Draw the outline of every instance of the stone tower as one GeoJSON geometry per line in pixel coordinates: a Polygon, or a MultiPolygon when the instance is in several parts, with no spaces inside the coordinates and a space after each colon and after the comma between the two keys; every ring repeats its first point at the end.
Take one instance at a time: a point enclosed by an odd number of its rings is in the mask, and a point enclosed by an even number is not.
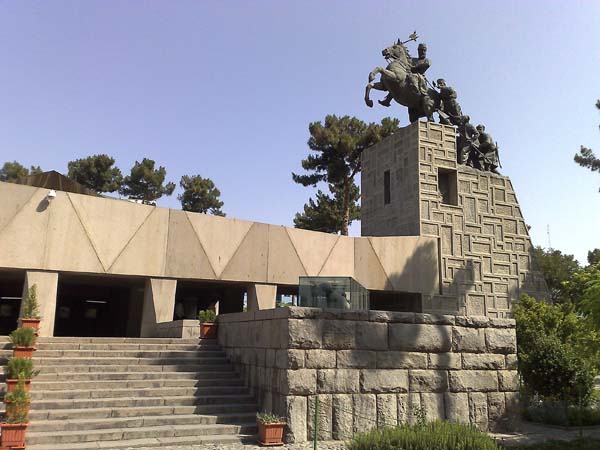
{"type": "Polygon", "coordinates": [[[438,237],[440,253],[440,294],[421,298],[423,311],[431,312],[502,317],[509,316],[512,304],[525,292],[538,298],[549,298],[543,275],[534,269],[532,246],[526,225],[511,182],[508,177],[457,164],[455,129],[451,126],[417,121],[365,151],[362,166],[362,236],[388,236],[411,235],[438,237]]]}

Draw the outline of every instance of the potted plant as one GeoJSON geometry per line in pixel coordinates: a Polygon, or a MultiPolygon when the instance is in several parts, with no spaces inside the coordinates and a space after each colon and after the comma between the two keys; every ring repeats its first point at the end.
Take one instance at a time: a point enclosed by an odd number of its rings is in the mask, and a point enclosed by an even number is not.
{"type": "Polygon", "coordinates": [[[29,412],[30,398],[25,389],[25,385],[21,380],[12,392],[5,395],[4,400],[6,406],[5,421],[0,423],[1,435],[0,440],[2,448],[25,447],[25,432],[28,425],[28,416],[29,412]]]}
{"type": "Polygon", "coordinates": [[[200,338],[209,338],[213,339],[217,337],[217,330],[216,315],[215,311],[211,310],[201,310],[198,315],[200,323],[200,338]]]}
{"type": "Polygon", "coordinates": [[[29,288],[27,297],[24,300],[21,318],[20,319],[21,327],[26,328],[32,328],[37,331],[39,328],[40,321],[39,306],[37,299],[37,288],[36,283],[29,288]]]}
{"type": "Polygon", "coordinates": [[[270,412],[262,412],[257,414],[257,422],[259,433],[259,443],[264,446],[278,446],[283,445],[283,434],[286,424],[285,419],[270,412]]]}
{"type": "Polygon", "coordinates": [[[36,339],[35,329],[31,328],[18,328],[8,335],[13,346],[13,357],[31,358],[36,349],[34,346],[36,339]]]}
{"type": "Polygon", "coordinates": [[[12,392],[20,380],[24,382],[25,390],[29,393],[31,380],[35,376],[33,363],[32,359],[28,358],[17,357],[9,359],[7,366],[6,376],[7,392],[12,392]]]}

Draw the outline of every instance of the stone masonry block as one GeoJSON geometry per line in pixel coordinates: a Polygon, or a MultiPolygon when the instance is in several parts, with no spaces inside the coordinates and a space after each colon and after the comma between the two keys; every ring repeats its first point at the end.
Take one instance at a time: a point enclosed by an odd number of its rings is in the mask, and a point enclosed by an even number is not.
{"type": "Polygon", "coordinates": [[[317,393],[317,371],[314,369],[299,369],[297,370],[279,370],[279,393],[286,395],[309,395],[317,393]]]}
{"type": "Polygon", "coordinates": [[[319,393],[356,393],[360,392],[360,371],[353,369],[322,369],[317,371],[317,385],[319,393]]]}
{"type": "Polygon", "coordinates": [[[482,353],[486,351],[486,346],[484,330],[474,328],[458,327],[453,327],[452,332],[452,347],[454,352],[461,352],[482,353]]]}
{"type": "Polygon", "coordinates": [[[487,328],[485,332],[487,347],[489,352],[494,353],[512,354],[516,353],[516,329],[499,329],[487,328]]]}
{"type": "Polygon", "coordinates": [[[366,322],[356,322],[356,349],[373,350],[387,350],[388,346],[388,323],[366,322]]]}
{"type": "Polygon", "coordinates": [[[308,396],[308,428],[308,439],[310,440],[314,439],[315,414],[315,410],[317,410],[318,424],[317,438],[320,440],[332,440],[333,410],[332,395],[321,394],[317,396],[308,396]],[[318,397],[318,408],[316,408],[316,400],[318,397]]]}
{"type": "Polygon", "coordinates": [[[469,414],[469,401],[467,393],[453,393],[447,392],[445,395],[445,409],[446,419],[452,422],[461,423],[470,423],[469,414]]]}
{"type": "Polygon", "coordinates": [[[397,398],[397,403],[398,423],[405,423],[408,421],[409,411],[410,406],[409,403],[409,394],[396,394],[397,398]]]}
{"type": "Polygon", "coordinates": [[[425,369],[428,365],[428,359],[426,353],[392,351],[391,351],[382,351],[377,353],[377,368],[384,369],[404,368],[425,369]]]}
{"type": "Polygon", "coordinates": [[[444,393],[421,393],[421,399],[422,407],[426,415],[427,422],[438,420],[444,420],[445,418],[444,393]]]}
{"type": "Polygon", "coordinates": [[[353,394],[354,416],[354,421],[353,432],[356,433],[367,431],[376,427],[376,395],[372,394],[353,394]]]}
{"type": "Polygon", "coordinates": [[[397,400],[396,394],[378,394],[376,399],[377,411],[377,425],[379,428],[384,427],[390,427],[398,425],[397,400]]]}
{"type": "Polygon", "coordinates": [[[488,395],[488,417],[492,428],[497,428],[491,425],[493,424],[499,424],[499,422],[505,418],[506,411],[505,398],[504,393],[500,392],[489,392],[488,395]]]}
{"type": "Polygon", "coordinates": [[[448,388],[448,378],[447,371],[439,370],[409,370],[409,388],[410,392],[445,392],[448,388]]]}
{"type": "Polygon", "coordinates": [[[441,353],[449,351],[451,347],[452,336],[451,327],[443,325],[409,324],[397,324],[393,323],[389,325],[389,347],[393,350],[398,350],[424,352],[441,353]]]}
{"type": "Polygon", "coordinates": [[[350,439],[353,435],[353,399],[351,394],[336,394],[332,396],[333,410],[333,421],[332,438],[335,440],[345,440],[350,439]]]}
{"type": "Polygon", "coordinates": [[[408,370],[392,369],[385,369],[381,370],[377,369],[363,369],[361,372],[360,384],[361,392],[370,393],[383,393],[404,392],[408,392],[409,385],[408,374],[408,370]]]}
{"type": "Polygon", "coordinates": [[[438,354],[432,353],[428,355],[429,362],[428,367],[431,369],[461,369],[461,354],[449,353],[442,353],[438,354]]]}
{"type": "Polygon", "coordinates": [[[449,371],[449,387],[451,392],[469,392],[473,391],[482,392],[498,391],[498,379],[496,371],[474,370],[463,370],[459,371],[449,371]]]}
{"type": "Polygon", "coordinates": [[[517,355],[513,355],[509,354],[510,355],[506,355],[505,367],[509,370],[517,370],[518,366],[518,362],[517,355]]]}
{"type": "Polygon", "coordinates": [[[485,369],[489,370],[500,369],[504,369],[505,365],[505,359],[504,355],[492,354],[481,354],[464,353],[462,356],[462,365],[463,369],[485,369]]]}
{"type": "Polygon", "coordinates": [[[287,396],[285,399],[285,411],[287,424],[286,429],[286,442],[291,443],[305,442],[307,439],[307,397],[301,396],[287,396]]]}
{"type": "Polygon", "coordinates": [[[300,369],[304,367],[304,350],[288,349],[282,350],[277,350],[275,354],[275,367],[282,369],[300,369]]]}
{"type": "Polygon", "coordinates": [[[518,372],[513,370],[498,370],[499,387],[501,391],[519,391],[519,383],[518,372]]]}
{"type": "Polygon", "coordinates": [[[308,349],[321,348],[322,344],[323,324],[323,320],[313,319],[288,319],[288,333],[287,340],[289,347],[294,348],[308,349]]]}
{"type": "Polygon", "coordinates": [[[469,396],[469,412],[470,422],[482,431],[486,431],[488,428],[488,411],[487,394],[479,392],[473,392],[468,394],[469,396]]]}
{"type": "Polygon", "coordinates": [[[305,364],[306,368],[313,368],[317,369],[328,368],[336,368],[336,350],[327,350],[315,349],[313,350],[305,350],[305,364]]]}
{"type": "Polygon", "coordinates": [[[356,322],[347,320],[328,320],[324,322],[323,331],[323,348],[330,349],[352,349],[356,348],[356,322]]]}
{"type": "Polygon", "coordinates": [[[376,361],[377,355],[375,351],[359,350],[337,350],[337,368],[363,368],[376,367],[376,361]]]}

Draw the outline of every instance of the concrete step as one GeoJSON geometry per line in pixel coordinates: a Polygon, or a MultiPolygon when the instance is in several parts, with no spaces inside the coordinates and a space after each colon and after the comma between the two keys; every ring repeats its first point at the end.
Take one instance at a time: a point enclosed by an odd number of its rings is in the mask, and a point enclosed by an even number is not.
{"type": "MultiPolygon", "coordinates": [[[[56,358],[149,358],[190,358],[225,357],[225,352],[217,348],[213,348],[205,349],[179,350],[170,350],[166,349],[153,351],[136,349],[132,350],[123,350],[119,349],[113,350],[100,349],[84,350],[55,350],[37,350],[34,355],[34,359],[56,358]]],[[[13,356],[11,352],[7,357],[13,356]]],[[[0,352],[0,359],[2,354],[0,352]]]]}
{"type": "MultiPolygon", "coordinates": [[[[239,375],[230,365],[224,370],[218,370],[213,367],[205,369],[201,372],[189,371],[160,371],[146,372],[142,371],[132,372],[121,371],[91,372],[64,373],[64,368],[60,371],[46,372],[38,374],[35,379],[35,383],[46,381],[61,382],[78,381],[137,380],[157,380],[161,379],[168,380],[205,380],[217,378],[222,379],[238,379],[239,375]]],[[[32,390],[36,386],[32,384],[32,390]]],[[[151,366],[154,368],[159,366],[151,366]]]]}
{"type": "MultiPolygon", "coordinates": [[[[78,381],[76,387],[81,390],[104,389],[138,389],[151,388],[174,387],[200,388],[204,387],[241,386],[243,382],[237,377],[226,377],[224,378],[216,376],[212,378],[202,379],[152,379],[130,380],[110,380],[78,381]]],[[[41,381],[36,377],[31,386],[31,393],[41,392],[69,390],[73,388],[73,381],[41,381]]],[[[231,372],[226,374],[231,375],[231,372]]]]}
{"type": "Polygon", "coordinates": [[[248,393],[248,388],[244,386],[221,386],[199,387],[174,387],[142,388],[95,389],[82,390],[78,384],[75,389],[67,390],[41,391],[31,391],[31,398],[33,403],[39,400],[68,399],[87,399],[133,397],[144,398],[161,397],[188,396],[192,397],[197,396],[237,394],[242,395],[248,393]]]}
{"type": "Polygon", "coordinates": [[[111,408],[58,409],[48,410],[31,410],[29,416],[31,421],[43,421],[91,419],[130,417],[166,416],[187,415],[199,414],[200,415],[216,415],[240,413],[249,413],[256,414],[257,409],[255,403],[221,403],[223,404],[176,406],[149,406],[145,407],[111,408]]]}
{"type": "Polygon", "coordinates": [[[204,343],[212,345],[217,345],[216,339],[200,339],[196,338],[192,339],[170,338],[151,338],[103,337],[39,337],[39,343],[66,343],[89,344],[193,344],[204,343]]]}
{"type": "MultiPolygon", "coordinates": [[[[61,444],[60,450],[96,450],[100,449],[121,450],[138,448],[142,448],[146,450],[153,449],[163,449],[175,446],[208,445],[206,446],[219,445],[237,445],[255,443],[257,438],[253,435],[218,435],[196,436],[186,436],[167,438],[146,438],[124,441],[83,442],[72,444],[61,444]]],[[[33,445],[27,444],[27,450],[57,450],[56,444],[37,444],[33,445]]]]}
{"type": "Polygon", "coordinates": [[[57,432],[61,431],[96,430],[115,428],[130,428],[183,425],[201,425],[253,423],[256,418],[256,412],[236,412],[216,415],[204,415],[196,414],[163,416],[165,415],[127,417],[117,418],[113,417],[109,418],[102,418],[58,420],[50,420],[30,421],[28,432],[57,432]]]}
{"type": "Polygon", "coordinates": [[[75,431],[40,432],[27,432],[27,445],[44,444],[59,444],[106,441],[122,441],[153,438],[165,438],[189,436],[196,437],[200,436],[256,433],[256,422],[251,422],[238,425],[215,424],[207,425],[202,424],[182,425],[175,425],[129,428],[115,428],[95,430],[75,431]]]}
{"type": "Polygon", "coordinates": [[[68,366],[72,367],[79,366],[127,365],[194,365],[223,364],[229,362],[225,356],[217,357],[203,357],[195,355],[191,357],[175,358],[159,358],[111,357],[97,357],[91,358],[87,357],[73,357],[69,358],[59,357],[45,357],[41,358],[36,354],[33,360],[36,367],[53,366],[68,366]]]}
{"type": "Polygon", "coordinates": [[[191,372],[220,371],[222,372],[234,370],[233,366],[227,363],[216,364],[186,364],[182,363],[173,365],[149,364],[134,364],[127,365],[123,364],[115,365],[52,365],[36,364],[36,368],[40,374],[57,373],[63,374],[82,373],[117,372],[191,372]]]}
{"type": "Polygon", "coordinates": [[[150,406],[185,406],[215,404],[248,403],[254,403],[254,398],[250,395],[206,395],[201,397],[185,396],[141,397],[98,398],[90,399],[62,399],[40,400],[31,403],[31,410],[38,410],[96,408],[114,408],[119,407],[124,408],[150,406]]]}
{"type": "Polygon", "coordinates": [[[67,342],[52,343],[46,342],[39,342],[36,346],[38,350],[118,350],[116,351],[131,350],[158,351],[167,350],[179,350],[186,351],[220,349],[216,343],[170,344],[150,343],[146,344],[142,343],[89,343],[67,342]]]}

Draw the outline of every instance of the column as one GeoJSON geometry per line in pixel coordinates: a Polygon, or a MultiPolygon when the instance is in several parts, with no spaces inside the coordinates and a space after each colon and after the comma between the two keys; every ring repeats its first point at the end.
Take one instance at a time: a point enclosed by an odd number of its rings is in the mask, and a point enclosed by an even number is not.
{"type": "Polygon", "coordinates": [[[254,311],[266,309],[272,309],[276,307],[276,301],[277,287],[276,285],[254,284],[249,284],[247,292],[247,311],[254,311]]]}
{"type": "Polygon", "coordinates": [[[140,334],[141,337],[155,337],[156,323],[163,322],[169,322],[173,320],[175,301],[175,296],[177,284],[177,280],[169,279],[161,279],[151,278],[146,281],[143,304],[142,315],[142,320],[140,334]]]}
{"type": "Polygon", "coordinates": [[[46,271],[27,271],[26,274],[22,297],[24,299],[28,294],[28,290],[35,284],[41,319],[39,331],[39,336],[53,336],[56,311],[57,299],[58,273],[46,271]]]}

